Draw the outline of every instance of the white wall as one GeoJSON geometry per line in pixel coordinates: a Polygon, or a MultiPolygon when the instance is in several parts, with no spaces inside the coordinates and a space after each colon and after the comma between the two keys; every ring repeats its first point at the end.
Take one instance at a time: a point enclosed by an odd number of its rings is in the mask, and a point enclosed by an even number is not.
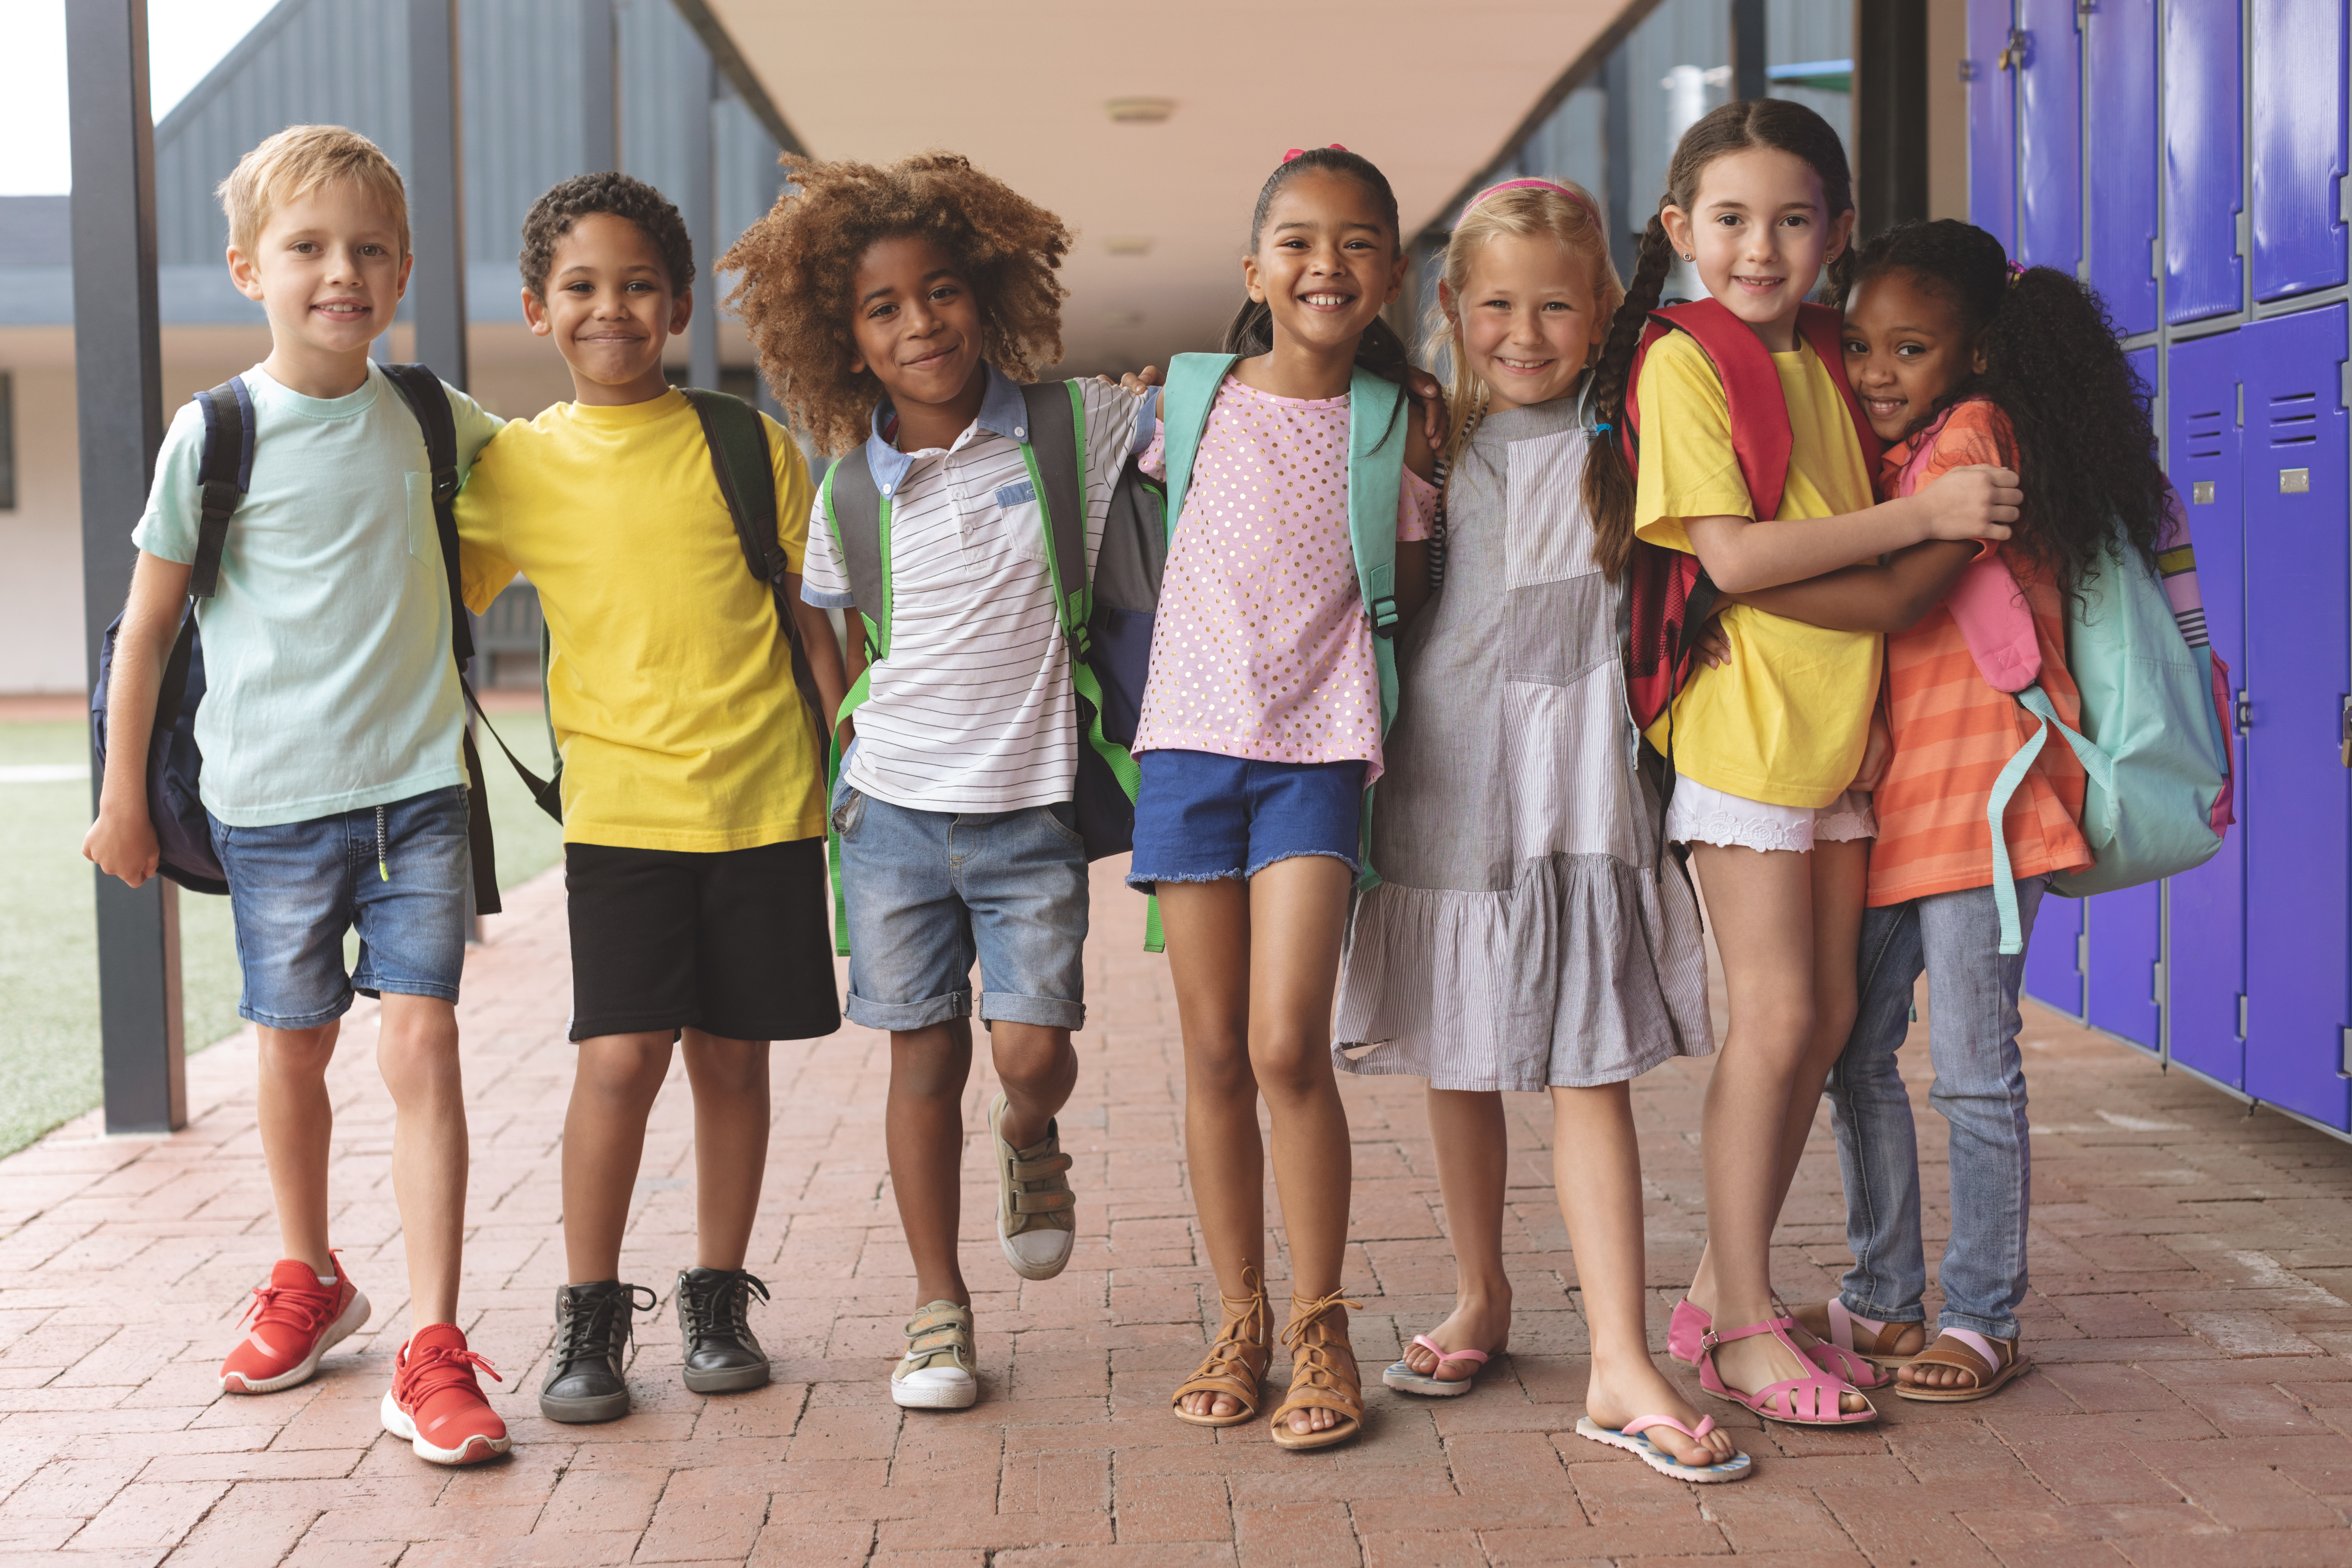
{"type": "Polygon", "coordinates": [[[73,374],[69,368],[29,367],[0,363],[13,375],[17,505],[0,514],[0,693],[79,693],[85,686],[80,584],[79,497],[73,374]]]}

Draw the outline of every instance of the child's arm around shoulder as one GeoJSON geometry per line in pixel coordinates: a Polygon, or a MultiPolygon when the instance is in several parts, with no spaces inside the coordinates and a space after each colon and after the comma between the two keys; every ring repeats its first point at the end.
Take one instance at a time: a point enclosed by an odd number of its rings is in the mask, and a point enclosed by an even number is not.
{"type": "Polygon", "coordinates": [[[779,544],[786,556],[785,597],[814,676],[828,724],[835,724],[850,683],[828,611],[808,602],[803,595],[812,529],[821,527],[814,515],[819,503],[817,489],[798,444],[781,425],[762,414],[774,474],[779,544]]]}
{"type": "MultiPolygon", "coordinates": [[[[461,416],[459,447],[463,481],[454,507],[459,542],[459,564],[462,592],[468,608],[480,615],[518,575],[518,564],[506,552],[503,531],[508,513],[518,502],[513,483],[526,426],[521,420],[508,427],[494,424],[468,451],[466,424],[461,416]]],[[[454,414],[465,395],[452,392],[454,414]]]]}

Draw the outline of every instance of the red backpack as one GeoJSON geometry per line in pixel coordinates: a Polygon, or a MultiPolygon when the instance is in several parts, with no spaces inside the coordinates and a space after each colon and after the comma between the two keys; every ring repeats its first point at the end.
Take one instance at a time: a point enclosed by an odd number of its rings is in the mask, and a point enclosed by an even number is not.
{"type": "MultiPolygon", "coordinates": [[[[1622,444],[1628,463],[1638,473],[1640,438],[1637,389],[1649,348],[1670,331],[1686,331],[1707,355],[1726,392],[1734,451],[1759,520],[1771,520],[1780,508],[1792,447],[1792,435],[1780,379],[1769,353],[1749,326],[1712,298],[1654,310],[1639,342],[1628,377],[1622,444]]],[[[1628,693],[1637,727],[1645,730],[1669,708],[1689,671],[1694,637],[1712,613],[1717,592],[1694,554],[1635,540],[1630,562],[1631,629],[1627,666],[1628,693]]],[[[1831,307],[1808,303],[1800,307],[1798,331],[1831,372],[1854,425],[1867,469],[1874,480],[1882,449],[1843,370],[1842,314],[1831,307]]]]}

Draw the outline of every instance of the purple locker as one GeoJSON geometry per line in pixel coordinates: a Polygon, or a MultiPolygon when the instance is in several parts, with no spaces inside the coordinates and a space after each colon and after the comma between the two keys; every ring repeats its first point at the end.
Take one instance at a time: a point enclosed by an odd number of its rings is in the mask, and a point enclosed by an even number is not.
{"type": "Polygon", "coordinates": [[[2090,166],[2098,172],[2087,192],[2089,281],[2106,300],[2118,331],[2130,336],[2158,327],[2156,253],[2158,203],[2156,0],[2104,0],[2083,19],[2089,110],[2084,122],[2090,166]]]}
{"type": "Polygon", "coordinates": [[[1961,65],[1967,87],[1969,131],[1969,184],[1970,221],[1999,237],[2006,247],[2014,251],[2016,233],[2016,133],[2014,106],[2015,76],[2011,42],[2013,16],[2011,0],[1967,0],[1967,58],[1961,65]]]}
{"type": "Polygon", "coordinates": [[[2025,994],[2071,1018],[2083,1017],[2084,978],[2081,967],[2084,900],[2046,894],[2041,902],[2027,949],[2023,987],[2025,994]]]}
{"type": "Polygon", "coordinates": [[[2347,546],[2347,448],[2342,384],[2347,349],[2346,305],[2253,322],[2240,331],[2244,393],[2245,687],[2252,716],[2245,733],[2246,974],[2249,999],[2244,1080],[2246,1093],[2345,1130],[2352,1100],[2340,1076],[2352,946],[2352,774],[2340,759],[2352,685],[2352,616],[2347,616],[2352,552],[2347,546]]]}
{"type": "Polygon", "coordinates": [[[2018,165],[2019,241],[2014,253],[2024,264],[2052,267],[2074,275],[2082,251],[2082,75],[2074,0],[2016,0],[2017,26],[2022,35],[2021,47],[2014,50],[2018,165]]]}
{"type": "MultiPolygon", "coordinates": [[[[2228,332],[2172,346],[2166,401],[2170,478],[2187,508],[2209,635],[2216,655],[2229,665],[2234,691],[2244,670],[2244,585],[2242,430],[2238,423],[2240,335],[2228,332]]],[[[2169,880],[2169,1055],[2174,1059],[2232,1087],[2243,1088],[2244,1046],[2242,1010],[2245,992],[2244,828],[2241,825],[2209,864],[2169,880]]],[[[2242,747],[2233,746],[2233,764],[2242,781],[2242,747]]]]}
{"type": "Polygon", "coordinates": [[[2176,324],[2239,310],[2242,305],[2242,263],[2236,237],[2243,205],[2240,101],[2241,37],[2239,0],[2173,0],[2165,7],[2163,71],[2166,208],[2166,318],[2176,324]]]}
{"type": "Polygon", "coordinates": [[[2342,284],[2347,279],[2341,182],[2346,173],[2345,62],[2347,24],[2345,0],[2253,0],[2250,34],[2252,94],[2249,119],[2252,175],[2250,199],[2254,295],[2267,300],[2342,284]]]}

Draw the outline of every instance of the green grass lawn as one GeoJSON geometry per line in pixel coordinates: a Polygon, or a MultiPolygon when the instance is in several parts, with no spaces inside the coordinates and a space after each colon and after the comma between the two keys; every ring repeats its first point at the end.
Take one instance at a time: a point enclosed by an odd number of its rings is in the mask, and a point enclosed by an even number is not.
{"type": "MultiPolygon", "coordinates": [[[[94,923],[94,869],[79,852],[90,816],[89,783],[79,778],[58,782],[0,782],[0,1153],[10,1152],[98,1103],[100,1079],[94,923]]],[[[236,1032],[239,979],[227,899],[180,891],[185,1039],[192,1052],[236,1032]]],[[[503,759],[484,744],[501,887],[515,886],[554,862],[561,853],[561,828],[536,807],[503,759]]],[[[71,721],[0,722],[0,768],[82,764],[87,759],[86,726],[71,721]]],[[[533,765],[542,765],[545,734],[535,715],[501,715],[499,730],[533,765]]]]}

